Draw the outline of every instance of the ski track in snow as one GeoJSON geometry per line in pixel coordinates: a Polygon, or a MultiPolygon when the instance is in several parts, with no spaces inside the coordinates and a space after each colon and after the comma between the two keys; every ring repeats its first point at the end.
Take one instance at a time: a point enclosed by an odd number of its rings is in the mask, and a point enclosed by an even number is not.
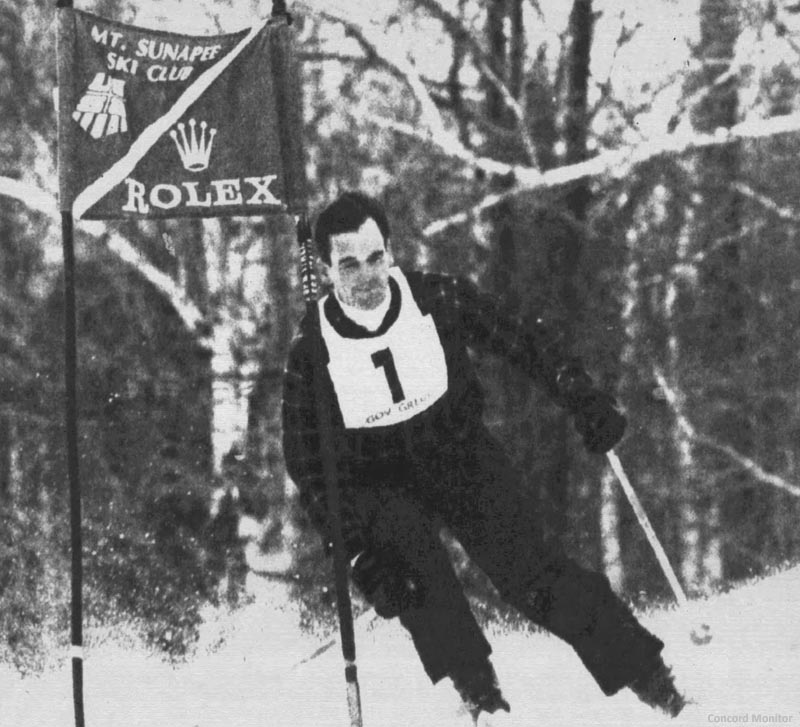
{"type": "MultiPolygon", "coordinates": [[[[627,690],[610,699],[603,696],[570,648],[552,636],[487,627],[501,684],[512,706],[511,714],[495,721],[497,725],[558,727],[639,725],[800,724],[800,566],[711,598],[692,602],[686,609],[660,609],[642,615],[643,622],[666,642],[665,658],[673,665],[679,687],[696,700],[674,721],[647,708],[627,690]],[[709,623],[714,639],[705,646],[693,645],[688,634],[701,623],[709,623]]],[[[338,643],[315,659],[299,664],[326,640],[300,632],[297,609],[272,587],[261,583],[254,603],[234,613],[209,611],[196,658],[174,667],[127,639],[113,634],[85,652],[84,672],[87,727],[348,727],[342,655],[338,643]]],[[[364,727],[471,727],[448,679],[432,687],[420,665],[410,641],[398,624],[364,616],[356,622],[357,654],[364,727]]],[[[40,675],[23,678],[8,665],[0,665],[0,727],[64,727],[74,724],[70,665],[62,653],[60,661],[40,675]]]]}

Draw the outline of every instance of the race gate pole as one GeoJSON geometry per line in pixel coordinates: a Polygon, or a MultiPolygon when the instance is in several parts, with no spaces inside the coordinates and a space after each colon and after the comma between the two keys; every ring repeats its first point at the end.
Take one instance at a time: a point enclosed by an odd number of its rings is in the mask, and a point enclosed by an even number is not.
{"type": "MultiPolygon", "coordinates": [[[[74,229],[74,220],[71,210],[61,210],[62,245],[64,268],[64,343],[65,424],[67,464],[70,498],[71,596],[71,654],[74,714],[76,727],[85,727],[83,684],[83,618],[82,507],[79,474],[79,463],[77,414],[77,352],[74,229]]],[[[72,53],[72,46],[64,37],[65,13],[74,6],[72,0],[57,0],[57,59],[59,83],[65,82],[69,65],[68,54],[72,53]]],[[[63,162],[63,149],[59,148],[59,167],[63,162]]]]}
{"type": "MultiPolygon", "coordinates": [[[[332,537],[335,587],[342,651],[345,663],[345,674],[349,715],[352,727],[362,727],[362,714],[356,660],[353,616],[348,584],[348,566],[342,529],[339,491],[337,479],[334,444],[327,395],[323,382],[324,365],[321,356],[317,354],[314,375],[314,386],[322,463],[326,489],[330,527],[332,537]]],[[[318,289],[310,227],[306,215],[301,215],[297,223],[297,236],[300,247],[300,278],[308,317],[311,321],[317,347],[322,345],[317,298],[318,289]]]]}

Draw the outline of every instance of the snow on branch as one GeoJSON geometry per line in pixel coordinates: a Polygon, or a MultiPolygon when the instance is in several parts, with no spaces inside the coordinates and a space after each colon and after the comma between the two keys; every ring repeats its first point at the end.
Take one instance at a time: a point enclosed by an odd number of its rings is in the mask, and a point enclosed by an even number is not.
{"type": "MultiPolygon", "coordinates": [[[[151,263],[127,240],[117,232],[109,231],[103,223],[91,222],[77,222],[81,229],[97,239],[107,235],[107,247],[125,262],[133,266],[144,278],[165,295],[186,326],[193,331],[203,320],[203,316],[199,309],[188,299],[185,293],[170,276],[161,271],[151,263]]],[[[0,176],[0,195],[19,200],[32,210],[47,215],[52,223],[59,223],[56,198],[51,194],[34,185],[9,178],[0,176]]]]}
{"type": "Polygon", "coordinates": [[[189,329],[194,330],[204,319],[203,315],[197,307],[186,297],[185,293],[168,274],[161,271],[149,262],[130,242],[116,232],[110,232],[108,236],[107,245],[120,259],[134,267],[139,273],[169,299],[171,304],[189,329]]]}
{"type": "Polygon", "coordinates": [[[48,192],[31,184],[7,177],[0,177],[0,195],[9,197],[22,202],[31,210],[45,214],[55,221],[57,217],[57,204],[55,198],[48,192]]]}
{"type": "Polygon", "coordinates": [[[513,190],[500,193],[494,193],[486,196],[473,207],[465,211],[459,212],[431,223],[423,229],[423,236],[427,238],[435,235],[453,226],[465,224],[472,220],[476,219],[482,212],[503,202],[521,190],[513,190]]]}
{"type": "MultiPolygon", "coordinates": [[[[469,156],[450,154],[490,174],[499,174],[512,176],[516,183],[508,192],[514,194],[559,186],[588,177],[608,175],[615,178],[622,178],[635,166],[664,155],[680,155],[693,150],[732,143],[740,140],[764,138],[781,134],[796,133],[800,130],[800,111],[791,114],[742,122],[730,128],[721,127],[709,134],[678,132],[657,136],[639,144],[603,152],[588,160],[542,172],[529,167],[507,164],[468,153],[469,156]]],[[[428,237],[441,232],[449,226],[445,220],[437,220],[423,229],[423,235],[428,237]]],[[[383,120],[372,121],[397,132],[416,134],[403,126],[383,120]]],[[[438,144],[441,150],[448,154],[448,149],[442,144],[438,144]]],[[[472,209],[485,205],[483,200],[472,209]]]]}
{"type": "Polygon", "coordinates": [[[679,113],[687,109],[691,109],[698,105],[703,101],[716,89],[728,82],[737,78],[741,71],[741,67],[738,66],[729,68],[715,77],[711,83],[699,89],[687,98],[681,101],[679,113]]]}
{"type": "Polygon", "coordinates": [[[742,230],[737,233],[716,238],[710,246],[697,252],[690,257],[683,259],[669,267],[666,273],[653,275],[643,280],[641,285],[645,287],[659,285],[667,281],[672,281],[682,278],[696,284],[699,270],[698,266],[708,260],[713,253],[731,244],[744,238],[747,234],[747,230],[742,230]]]}
{"type": "Polygon", "coordinates": [[[400,124],[384,117],[369,120],[380,127],[394,126],[394,130],[436,145],[452,157],[461,159],[470,166],[483,168],[498,174],[505,174],[511,165],[499,164],[493,160],[476,156],[464,146],[454,133],[449,132],[432,96],[428,91],[412,59],[405,48],[384,38],[372,37],[372,33],[354,20],[309,6],[298,2],[303,11],[328,22],[339,24],[358,42],[370,58],[386,66],[406,83],[413,93],[418,103],[422,127],[400,124]]]}
{"type": "Polygon", "coordinates": [[[432,97],[428,92],[415,66],[402,47],[397,47],[393,44],[369,37],[368,31],[354,20],[323,10],[313,8],[302,3],[297,3],[306,12],[328,22],[342,25],[348,35],[356,40],[370,57],[379,60],[403,78],[414,94],[420,107],[422,119],[430,134],[439,138],[446,138],[448,134],[445,129],[443,120],[432,97]]]}
{"type": "Polygon", "coordinates": [[[789,221],[796,222],[800,221],[800,212],[788,207],[781,206],[771,198],[759,193],[749,186],[743,183],[736,183],[732,186],[744,196],[755,201],[782,219],[789,221]]]}
{"type": "Polygon", "coordinates": [[[545,24],[546,19],[538,0],[530,0],[530,4],[534,10],[537,14],[538,18],[545,24]]]}
{"type": "Polygon", "coordinates": [[[506,105],[514,115],[516,121],[519,134],[529,159],[538,168],[536,148],[528,131],[528,123],[524,109],[501,78],[493,71],[484,50],[474,36],[463,24],[460,19],[445,9],[435,0],[416,0],[418,5],[428,11],[430,15],[440,21],[454,39],[465,43],[469,49],[481,74],[498,92],[506,105]]]}
{"type": "Polygon", "coordinates": [[[800,497],[800,488],[777,475],[767,472],[758,463],[742,454],[729,445],[701,433],[697,431],[680,407],[678,393],[669,384],[663,372],[659,367],[654,367],[655,377],[676,417],[677,424],[689,439],[725,455],[735,462],[743,469],[748,472],[757,480],[788,492],[796,497],[800,497]]]}
{"type": "MultiPolygon", "coordinates": [[[[590,159],[542,172],[534,166],[508,163],[474,153],[463,145],[456,135],[449,132],[433,99],[404,48],[377,38],[372,40],[370,31],[341,12],[337,14],[315,8],[305,3],[297,3],[303,11],[329,22],[340,24],[351,37],[355,38],[370,57],[388,67],[409,85],[419,104],[422,124],[410,124],[382,116],[370,116],[365,123],[433,145],[443,153],[491,176],[503,176],[514,181],[504,196],[564,185],[589,177],[608,175],[617,178],[624,177],[635,166],[664,155],[680,155],[692,150],[730,143],[743,139],[754,139],[800,131],[800,112],[769,118],[742,122],[730,128],[719,128],[712,133],[696,133],[686,124],[679,124],[676,130],[644,140],[640,143],[602,152],[590,159]]],[[[497,195],[491,195],[464,212],[431,223],[423,231],[424,237],[430,237],[463,222],[500,201],[497,195]]],[[[691,99],[695,104],[714,88],[734,77],[743,61],[732,63],[726,60],[727,70],[715,77],[711,85],[697,92],[691,99]]],[[[435,0],[419,0],[420,4],[444,22],[454,21],[466,32],[471,44],[475,42],[457,18],[448,14],[435,0]]]]}
{"type": "Polygon", "coordinates": [[[513,165],[487,157],[483,157],[475,154],[462,145],[458,140],[448,134],[444,136],[432,136],[416,126],[385,117],[377,116],[371,118],[366,122],[382,129],[391,131],[415,138],[424,143],[432,143],[448,156],[460,160],[470,167],[480,169],[490,175],[507,176],[516,176],[515,172],[531,172],[539,178],[541,174],[532,168],[513,165]]]}

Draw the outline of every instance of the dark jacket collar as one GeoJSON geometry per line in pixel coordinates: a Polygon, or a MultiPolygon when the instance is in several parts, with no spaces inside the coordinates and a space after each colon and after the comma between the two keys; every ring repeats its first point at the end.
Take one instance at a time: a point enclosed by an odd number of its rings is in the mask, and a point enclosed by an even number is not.
{"type": "Polygon", "coordinates": [[[401,297],[400,287],[391,276],[389,280],[390,296],[390,304],[382,323],[376,331],[370,331],[348,318],[343,311],[334,293],[329,294],[323,305],[323,310],[328,321],[339,335],[346,338],[369,338],[383,335],[394,323],[397,319],[400,311],[401,297]]]}

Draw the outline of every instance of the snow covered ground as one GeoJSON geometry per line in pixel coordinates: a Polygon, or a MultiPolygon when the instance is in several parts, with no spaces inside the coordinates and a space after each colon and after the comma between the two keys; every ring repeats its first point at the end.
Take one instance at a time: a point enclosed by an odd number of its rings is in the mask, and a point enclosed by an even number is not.
{"type": "MultiPolygon", "coordinates": [[[[678,676],[678,685],[696,700],[675,722],[648,709],[626,690],[613,698],[604,697],[568,647],[550,636],[490,628],[497,671],[513,712],[501,723],[517,727],[532,725],[575,726],[754,724],[800,724],[800,568],[795,568],[680,610],[666,609],[643,615],[643,621],[667,643],[666,656],[678,676]],[[704,622],[711,625],[713,640],[699,647],[689,639],[690,630],[704,622]]],[[[314,659],[301,663],[325,641],[299,631],[297,610],[264,583],[255,603],[233,614],[211,611],[203,628],[201,650],[191,662],[173,668],[120,634],[113,635],[87,651],[84,667],[87,727],[344,727],[348,726],[342,658],[338,644],[314,659]]],[[[365,617],[356,622],[358,665],[365,727],[469,727],[472,721],[462,712],[448,679],[433,688],[420,667],[410,641],[396,623],[365,617]]],[[[70,665],[64,659],[40,676],[23,678],[7,665],[0,665],[0,727],[66,727],[73,724],[70,665]]]]}

